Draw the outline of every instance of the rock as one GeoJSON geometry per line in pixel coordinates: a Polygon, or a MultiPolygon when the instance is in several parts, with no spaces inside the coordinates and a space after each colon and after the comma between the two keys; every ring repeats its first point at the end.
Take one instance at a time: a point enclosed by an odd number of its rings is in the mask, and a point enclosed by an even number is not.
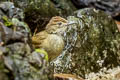
{"type": "Polygon", "coordinates": [[[11,29],[7,27],[2,23],[0,21],[0,31],[1,35],[0,36],[1,42],[0,43],[4,42],[2,43],[6,44],[9,43],[13,41],[17,41],[17,40],[25,42],[23,41],[25,41],[25,37],[28,37],[26,36],[20,32],[18,31],[14,31],[11,29]]]}
{"type": "Polygon", "coordinates": [[[14,78],[14,80],[49,80],[47,79],[52,77],[50,76],[52,75],[50,75],[48,63],[44,58],[43,54],[36,52],[35,51],[31,53],[31,50],[29,45],[22,43],[14,43],[6,46],[7,52],[3,54],[4,56],[3,55],[4,59],[4,63],[7,68],[8,68],[9,72],[13,72],[11,74],[14,78]],[[48,76],[49,74],[49,77],[48,76]]]}
{"type": "Polygon", "coordinates": [[[120,76],[120,67],[119,66],[117,67],[112,69],[108,69],[108,70],[104,68],[102,69],[97,73],[93,73],[93,72],[88,75],[86,80],[119,80],[120,79],[119,74],[120,76]]]}
{"type": "Polygon", "coordinates": [[[58,73],[66,73],[73,74],[73,73],[82,77],[84,77],[91,72],[97,72],[102,68],[104,67],[108,69],[113,68],[119,65],[119,60],[120,60],[119,56],[120,50],[119,51],[120,46],[119,44],[120,40],[120,36],[118,30],[114,21],[107,15],[104,12],[93,9],[85,9],[75,12],[75,15],[73,16],[68,17],[68,20],[69,26],[65,34],[64,33],[65,39],[65,48],[61,56],[54,62],[55,66],[55,72],[58,73]]]}
{"type": "Polygon", "coordinates": [[[70,0],[51,0],[55,5],[56,8],[60,10],[61,10],[61,15],[63,16],[67,15],[65,16],[70,15],[74,12],[73,11],[77,10],[76,9],[73,4],[72,4],[70,0]]]}
{"type": "Polygon", "coordinates": [[[115,19],[120,21],[120,0],[108,0],[110,1],[104,0],[71,0],[76,7],[80,9],[81,8],[90,7],[94,7],[95,8],[103,11],[110,15],[115,19]]]}
{"type": "Polygon", "coordinates": [[[15,7],[13,3],[11,2],[4,2],[0,3],[0,21],[4,15],[5,16],[9,18],[14,18],[12,17],[17,18],[19,18],[17,19],[23,20],[24,17],[23,12],[21,9],[15,7]]]}
{"type": "Polygon", "coordinates": [[[23,17],[24,19],[22,12],[19,12],[15,11],[16,9],[19,10],[21,9],[15,7],[14,9],[10,7],[7,6],[10,5],[14,6],[13,3],[9,2],[3,2],[2,4],[1,2],[2,8],[0,5],[0,11],[4,13],[3,15],[0,12],[0,16],[2,16],[0,19],[0,75],[1,73],[0,78],[2,80],[48,80],[53,78],[52,74],[53,68],[50,68],[49,65],[48,61],[46,59],[44,54],[40,52],[35,51],[35,50],[32,46],[30,33],[29,28],[25,22],[23,22],[23,17]],[[3,12],[6,11],[6,13],[3,12]],[[9,12],[10,11],[12,12],[9,12]],[[14,14],[11,14],[12,13],[14,14]],[[9,16],[10,15],[12,16],[9,16]]]}

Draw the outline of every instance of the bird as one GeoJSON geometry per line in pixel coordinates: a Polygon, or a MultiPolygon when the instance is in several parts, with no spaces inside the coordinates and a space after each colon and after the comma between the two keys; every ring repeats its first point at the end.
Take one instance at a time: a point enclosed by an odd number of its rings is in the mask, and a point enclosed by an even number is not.
{"type": "Polygon", "coordinates": [[[54,16],[56,17],[52,17],[52,18],[47,25],[43,31],[39,32],[32,36],[32,41],[33,47],[36,49],[37,48],[45,50],[48,54],[49,61],[51,61],[57,57],[57,55],[58,57],[63,50],[65,45],[65,44],[63,36],[62,36],[67,28],[67,23],[69,22],[65,19],[59,16],[54,16]]]}

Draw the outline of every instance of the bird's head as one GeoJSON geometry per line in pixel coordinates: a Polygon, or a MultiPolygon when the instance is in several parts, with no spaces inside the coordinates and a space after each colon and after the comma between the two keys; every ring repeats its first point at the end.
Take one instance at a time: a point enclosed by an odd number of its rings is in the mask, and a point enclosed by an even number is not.
{"type": "Polygon", "coordinates": [[[57,34],[62,33],[63,33],[67,27],[66,28],[68,21],[67,20],[59,16],[55,16],[57,17],[53,17],[49,22],[46,27],[47,32],[50,33],[59,33],[57,34]]]}

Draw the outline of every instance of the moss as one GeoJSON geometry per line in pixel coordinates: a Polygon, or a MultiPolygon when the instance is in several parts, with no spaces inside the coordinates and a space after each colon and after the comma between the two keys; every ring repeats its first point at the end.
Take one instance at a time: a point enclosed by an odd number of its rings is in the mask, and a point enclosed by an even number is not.
{"type": "Polygon", "coordinates": [[[45,56],[45,60],[48,61],[48,55],[46,51],[41,49],[35,49],[35,51],[41,54],[44,54],[45,56]]]}
{"type": "Polygon", "coordinates": [[[12,26],[13,24],[10,19],[7,18],[7,16],[3,16],[2,18],[4,21],[4,25],[8,27],[12,26]]]}

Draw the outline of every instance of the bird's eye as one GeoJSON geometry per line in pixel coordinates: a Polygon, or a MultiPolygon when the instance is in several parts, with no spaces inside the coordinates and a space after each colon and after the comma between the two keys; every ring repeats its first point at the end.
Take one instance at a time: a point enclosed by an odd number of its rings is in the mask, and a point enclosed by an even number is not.
{"type": "Polygon", "coordinates": [[[58,22],[58,25],[62,25],[62,23],[60,22],[58,22]]]}

